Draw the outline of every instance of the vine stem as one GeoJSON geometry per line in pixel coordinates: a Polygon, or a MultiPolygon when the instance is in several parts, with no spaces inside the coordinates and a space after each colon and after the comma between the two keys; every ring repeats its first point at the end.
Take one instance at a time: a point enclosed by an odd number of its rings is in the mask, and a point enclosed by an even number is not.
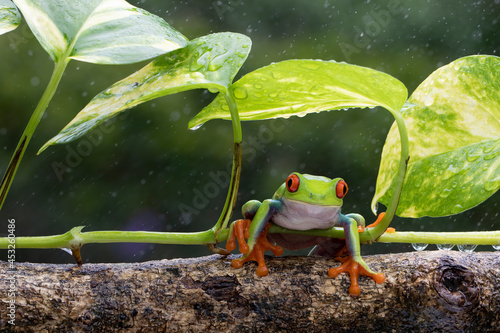
{"type": "Polygon", "coordinates": [[[65,69],[68,63],[69,59],[67,60],[62,60],[56,63],[52,75],[48,84],[25,129],[2,179],[0,187],[0,211],[3,206],[7,195],[24,154],[33,135],[44,113],[56,91],[65,69]]]}
{"type": "Polygon", "coordinates": [[[386,233],[380,236],[377,240],[377,242],[388,243],[414,243],[437,244],[454,244],[467,245],[471,244],[478,245],[500,245],[500,231],[486,231],[484,232],[402,232],[386,233]]]}
{"type": "Polygon", "coordinates": [[[401,150],[400,159],[397,172],[391,184],[394,189],[392,194],[391,199],[384,216],[378,225],[373,228],[366,229],[362,234],[366,234],[371,241],[374,241],[384,233],[392,221],[396,213],[403,187],[406,174],[408,161],[410,157],[409,154],[409,142],[407,130],[402,114],[398,111],[391,111],[395,119],[399,131],[401,146],[401,150]]]}
{"type": "MultiPolygon", "coordinates": [[[[213,243],[215,242],[213,231],[209,230],[201,232],[186,233],[131,231],[101,231],[81,232],[83,226],[73,228],[64,234],[48,236],[21,237],[9,238],[6,237],[0,238],[0,249],[5,249],[14,244],[16,248],[62,248],[77,249],[85,244],[100,243],[144,243],[167,244],[192,245],[201,245],[213,243]]],[[[228,230],[221,232],[221,236],[227,238],[228,230]]]]}
{"type": "MultiPolygon", "coordinates": [[[[465,245],[469,244],[484,245],[500,245],[500,231],[459,232],[413,232],[401,232],[385,233],[378,238],[376,242],[391,243],[415,243],[438,244],[460,244],[465,245]]],[[[295,234],[327,237],[344,239],[345,237],[343,228],[337,227],[325,230],[318,229],[303,231],[291,230],[274,225],[269,228],[268,233],[276,233],[295,234]]],[[[360,234],[360,243],[372,243],[371,235],[365,232],[360,234]]]]}
{"type": "MultiPolygon", "coordinates": [[[[63,248],[76,249],[85,244],[100,243],[145,243],[164,244],[197,245],[210,244],[215,241],[212,229],[203,232],[185,233],[130,231],[103,231],[81,232],[83,227],[76,227],[63,234],[50,236],[18,237],[14,238],[0,237],[0,249],[6,249],[11,245],[15,245],[15,248],[63,248]]],[[[376,242],[391,243],[459,244],[466,245],[470,244],[481,245],[500,245],[500,231],[487,231],[483,232],[404,232],[384,233],[376,242]]],[[[344,238],[343,228],[334,228],[326,230],[315,230],[301,231],[286,229],[274,225],[269,229],[269,233],[282,233],[344,238]]],[[[218,241],[227,239],[229,232],[228,228],[220,231],[218,241]]],[[[367,243],[371,242],[368,236],[361,234],[360,239],[361,243],[367,243]]]]}
{"type": "Polygon", "coordinates": [[[230,221],[234,208],[236,202],[240,179],[241,171],[242,149],[242,131],[236,101],[235,101],[232,89],[231,88],[223,93],[230,111],[233,128],[234,143],[231,181],[223,210],[216,224],[211,229],[214,233],[216,243],[227,239],[227,233],[225,232],[230,221]]]}

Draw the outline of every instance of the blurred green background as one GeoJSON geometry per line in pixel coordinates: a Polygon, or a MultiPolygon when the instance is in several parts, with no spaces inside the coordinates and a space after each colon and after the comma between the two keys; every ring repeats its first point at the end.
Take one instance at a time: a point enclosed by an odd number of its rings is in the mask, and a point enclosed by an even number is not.
{"type": "MultiPolygon", "coordinates": [[[[0,236],[7,236],[7,219],[16,219],[16,236],[50,235],[64,233],[74,226],[85,225],[84,231],[107,230],[201,231],[210,228],[217,220],[226,196],[226,188],[209,186],[229,168],[232,154],[232,130],[229,121],[211,121],[195,132],[186,130],[188,121],[215,97],[211,92],[198,90],[161,98],[134,108],[89,136],[66,145],[53,146],[37,157],[37,150],[61,129],[98,93],[147,63],[122,66],[104,66],[71,61],[59,87],[27,151],[0,216],[0,236]],[[185,206],[194,208],[191,214],[180,214],[185,206]]],[[[411,92],[434,70],[460,57],[473,54],[500,55],[500,1],[378,1],[213,1],[174,1],[147,0],[130,2],[163,18],[190,39],[216,32],[229,31],[247,34],[253,41],[252,53],[237,77],[270,63],[293,58],[305,58],[344,61],[381,70],[401,80],[411,92]]],[[[238,202],[234,218],[240,218],[240,206],[248,199],[269,199],[291,171],[345,178],[350,190],[344,201],[343,213],[360,212],[370,223],[374,218],[369,207],[374,191],[382,147],[393,119],[388,111],[378,108],[339,111],[282,120],[243,123],[244,144],[243,169],[238,202]]],[[[54,65],[23,22],[18,29],[0,37],[0,171],[3,175],[19,138],[49,79],[54,65]]],[[[396,219],[392,226],[399,230],[455,231],[478,230],[499,230],[499,192],[481,205],[463,214],[444,218],[396,219]]],[[[84,262],[118,262],[196,256],[210,254],[207,247],[139,244],[91,245],[82,247],[84,262]]],[[[17,261],[54,262],[73,262],[72,257],[60,250],[16,250],[17,261]]],[[[377,244],[363,247],[364,254],[412,250],[410,245],[377,244]]]]}

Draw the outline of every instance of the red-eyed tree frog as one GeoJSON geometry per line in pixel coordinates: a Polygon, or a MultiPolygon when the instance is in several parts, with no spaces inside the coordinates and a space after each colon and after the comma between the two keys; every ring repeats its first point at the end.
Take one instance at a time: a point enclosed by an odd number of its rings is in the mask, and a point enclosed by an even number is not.
{"type": "MultiPolygon", "coordinates": [[[[237,221],[231,225],[229,238],[226,247],[230,252],[236,248],[235,237],[238,241],[240,252],[244,254],[243,258],[232,260],[232,266],[239,269],[247,261],[258,261],[257,275],[264,276],[269,273],[264,260],[264,252],[269,249],[276,255],[281,255],[283,251],[282,247],[271,244],[267,238],[267,231],[272,223],[282,227],[294,230],[327,229],[337,226],[343,227],[345,235],[345,245],[349,256],[339,259],[343,264],[339,267],[330,269],[327,274],[333,278],[342,273],[349,273],[351,279],[350,294],[354,296],[359,295],[358,276],[363,275],[371,277],[376,283],[382,283],[386,280],[382,273],[375,273],[369,268],[360,255],[360,248],[359,231],[363,231],[365,224],[364,218],[358,214],[350,214],[344,215],[340,212],[344,197],[347,193],[348,187],[344,180],[340,178],[330,179],[326,177],[316,176],[294,172],[286,180],[275,193],[272,198],[260,202],[256,200],[249,201],[243,205],[242,212],[245,219],[237,221]],[[248,237],[248,244],[244,241],[248,237]]],[[[383,217],[382,213],[375,223],[370,226],[374,225],[383,217]]]]}

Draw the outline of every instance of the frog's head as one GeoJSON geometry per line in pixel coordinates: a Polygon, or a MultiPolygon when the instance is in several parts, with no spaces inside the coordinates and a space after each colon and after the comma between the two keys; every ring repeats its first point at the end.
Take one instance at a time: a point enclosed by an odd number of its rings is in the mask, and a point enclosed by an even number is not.
{"type": "Polygon", "coordinates": [[[348,188],[344,180],[340,178],[331,179],[326,177],[303,174],[295,172],[288,176],[284,184],[282,184],[276,193],[274,198],[282,198],[295,201],[317,205],[334,206],[341,206],[343,201],[343,197],[347,194],[348,188]]]}

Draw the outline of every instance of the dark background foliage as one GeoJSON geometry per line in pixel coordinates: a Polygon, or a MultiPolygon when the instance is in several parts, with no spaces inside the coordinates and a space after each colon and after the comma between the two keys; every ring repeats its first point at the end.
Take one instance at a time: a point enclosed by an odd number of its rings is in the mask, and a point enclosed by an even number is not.
{"type": "MultiPolygon", "coordinates": [[[[196,131],[187,131],[187,122],[214,98],[214,93],[198,90],[166,97],[138,106],[84,138],[66,145],[53,146],[37,157],[37,150],[61,129],[99,92],[147,63],[122,66],[104,66],[71,61],[59,88],[33,138],[0,216],[0,236],[7,234],[7,219],[16,219],[16,236],[52,235],[65,232],[74,226],[85,225],[85,230],[122,230],[201,231],[209,228],[216,222],[225,199],[226,190],[223,186],[232,154],[231,124],[226,121],[211,121],[196,131]]],[[[274,62],[292,58],[331,59],[374,68],[395,76],[407,86],[410,94],[432,71],[460,57],[475,54],[500,55],[500,1],[344,1],[199,1],[131,1],[130,2],[163,18],[190,39],[215,32],[228,31],[246,33],[253,41],[252,52],[238,76],[274,62]]],[[[343,212],[359,212],[370,222],[374,218],[369,207],[374,191],[382,147],[393,118],[386,110],[376,108],[339,111],[280,120],[243,123],[244,143],[243,170],[239,198],[234,217],[239,218],[241,205],[248,200],[269,198],[291,171],[345,178],[351,191],[344,201],[343,212]]],[[[0,173],[4,172],[19,138],[49,79],[54,65],[23,22],[18,29],[0,37],[0,173]]],[[[459,231],[474,230],[499,230],[498,193],[481,205],[465,213],[445,218],[397,219],[392,224],[399,230],[459,231]]],[[[202,255],[210,253],[202,246],[131,244],[87,245],[83,248],[84,262],[133,261],[202,255]]],[[[18,261],[72,262],[71,257],[59,250],[17,250],[18,261]]],[[[365,253],[411,250],[410,245],[376,245],[363,247],[365,253]]]]}

